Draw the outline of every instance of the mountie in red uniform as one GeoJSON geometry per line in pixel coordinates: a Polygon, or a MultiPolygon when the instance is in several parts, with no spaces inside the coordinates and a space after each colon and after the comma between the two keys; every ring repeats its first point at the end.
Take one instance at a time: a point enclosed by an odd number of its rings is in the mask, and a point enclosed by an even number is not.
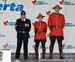
{"type": "Polygon", "coordinates": [[[46,40],[46,36],[47,28],[47,24],[44,22],[36,22],[34,23],[34,27],[35,35],[34,40],[46,40]]]}
{"type": "Polygon", "coordinates": [[[46,49],[45,45],[46,41],[46,35],[47,29],[47,25],[44,21],[43,23],[43,18],[46,16],[43,16],[40,12],[36,18],[38,19],[38,22],[35,22],[34,25],[34,30],[35,34],[34,38],[35,44],[35,59],[38,59],[39,56],[37,55],[39,54],[38,49],[40,43],[41,41],[42,50],[42,54],[43,52],[42,57],[42,59],[45,59],[45,55],[46,49]]]}
{"type": "Polygon", "coordinates": [[[59,49],[60,59],[64,59],[63,54],[62,42],[64,38],[63,34],[64,35],[63,29],[64,31],[65,23],[65,18],[63,14],[59,13],[59,11],[63,8],[61,7],[57,4],[57,5],[52,8],[55,10],[55,13],[50,14],[49,17],[48,22],[48,26],[50,30],[50,35],[49,33],[50,39],[51,43],[50,41],[50,46],[49,50],[50,50],[49,58],[52,59],[53,57],[53,51],[55,42],[57,39],[59,49]]]}
{"type": "Polygon", "coordinates": [[[35,49],[35,56],[36,54],[35,58],[38,59],[38,47],[40,42],[41,42],[42,48],[42,53],[43,53],[42,57],[44,60],[45,56],[45,53],[46,49],[45,45],[46,41],[46,36],[47,28],[47,24],[45,22],[41,21],[37,22],[35,22],[34,25],[35,37],[34,36],[35,46],[36,46],[35,49]]]}

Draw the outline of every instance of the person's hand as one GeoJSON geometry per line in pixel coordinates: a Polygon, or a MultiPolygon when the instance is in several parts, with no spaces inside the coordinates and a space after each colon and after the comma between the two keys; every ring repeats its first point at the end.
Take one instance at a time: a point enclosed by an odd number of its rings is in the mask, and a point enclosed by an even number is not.
{"type": "Polygon", "coordinates": [[[50,37],[50,34],[47,34],[48,37],[50,37]]]}

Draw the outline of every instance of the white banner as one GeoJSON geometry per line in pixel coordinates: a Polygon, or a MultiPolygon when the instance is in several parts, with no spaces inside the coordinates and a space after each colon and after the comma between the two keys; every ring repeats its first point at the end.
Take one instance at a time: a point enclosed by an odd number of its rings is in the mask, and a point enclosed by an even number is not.
{"type": "MultiPolygon", "coordinates": [[[[17,42],[16,34],[17,36],[15,29],[15,25],[16,19],[20,18],[20,12],[23,10],[25,10],[27,14],[27,18],[28,18],[30,19],[32,23],[36,21],[37,20],[36,17],[38,14],[39,13],[43,13],[41,14],[45,15],[44,21],[47,22],[48,22],[48,16],[51,12],[55,12],[52,10],[52,7],[56,5],[57,4],[58,4],[63,7],[63,10],[61,10],[61,14],[62,12],[65,16],[66,22],[66,26],[64,30],[64,36],[65,38],[63,44],[64,42],[63,49],[64,47],[64,52],[67,53],[72,53],[70,52],[74,53],[75,51],[75,44],[74,40],[75,41],[74,37],[75,37],[74,33],[75,29],[75,23],[74,19],[75,21],[74,12],[75,1],[74,0],[70,1],[72,0],[64,0],[66,1],[62,0],[0,0],[0,49],[11,49],[11,50],[13,54],[16,50],[17,42]]],[[[28,45],[29,52],[34,52],[33,43],[34,45],[34,35],[33,24],[32,27],[30,34],[31,37],[30,37],[28,45]]],[[[49,48],[50,42],[49,38],[47,38],[46,47],[47,52],[49,52],[49,48]]],[[[58,49],[58,45],[56,42],[54,52],[58,52],[59,51],[58,49]]],[[[41,52],[41,45],[40,43],[39,49],[41,52]]],[[[24,50],[20,51],[23,52],[23,51],[24,50]]],[[[49,34],[49,31],[48,32],[49,34]]]]}

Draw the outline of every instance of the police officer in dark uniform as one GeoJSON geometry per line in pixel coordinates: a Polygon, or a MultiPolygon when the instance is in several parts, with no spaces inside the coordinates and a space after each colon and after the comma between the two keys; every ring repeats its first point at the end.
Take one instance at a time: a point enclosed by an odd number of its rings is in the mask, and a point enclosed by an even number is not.
{"type": "Polygon", "coordinates": [[[19,59],[21,47],[22,45],[22,41],[23,43],[24,55],[24,59],[28,59],[28,40],[30,36],[29,33],[31,28],[31,24],[30,20],[26,18],[26,12],[23,10],[21,13],[21,18],[17,19],[15,28],[17,32],[17,44],[16,55],[16,59],[19,59]]]}

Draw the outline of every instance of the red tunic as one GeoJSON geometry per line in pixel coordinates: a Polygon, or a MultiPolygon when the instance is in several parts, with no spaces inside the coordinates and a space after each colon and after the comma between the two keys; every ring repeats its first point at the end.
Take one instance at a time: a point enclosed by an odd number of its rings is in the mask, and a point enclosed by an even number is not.
{"type": "Polygon", "coordinates": [[[34,40],[46,40],[46,36],[47,28],[47,24],[44,22],[36,22],[34,23],[34,27],[35,35],[34,40]],[[39,31],[41,32],[38,32],[39,31]]]}
{"type": "Polygon", "coordinates": [[[48,26],[50,30],[50,36],[63,36],[63,31],[65,24],[65,19],[63,14],[58,14],[52,13],[54,14],[49,15],[48,24],[48,26]],[[51,28],[53,27],[50,27],[55,25],[59,27],[57,28],[51,28]]]}

